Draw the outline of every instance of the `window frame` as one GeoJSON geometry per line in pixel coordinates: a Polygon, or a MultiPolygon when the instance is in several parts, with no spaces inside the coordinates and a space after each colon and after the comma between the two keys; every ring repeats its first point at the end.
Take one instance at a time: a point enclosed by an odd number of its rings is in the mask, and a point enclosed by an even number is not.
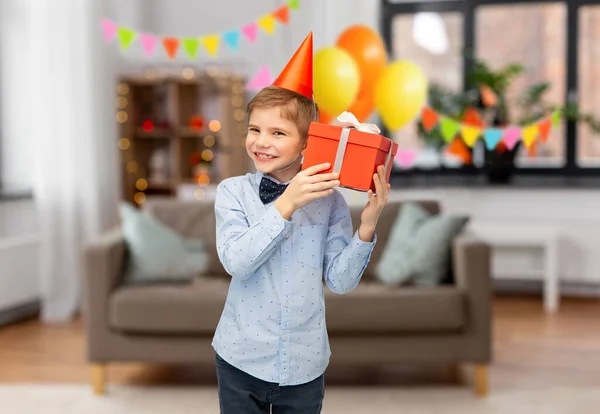
{"type": "MultiPolygon", "coordinates": [[[[388,51],[392,51],[392,31],[394,16],[401,14],[412,15],[421,12],[461,12],[463,16],[463,43],[465,50],[476,50],[476,16],[477,8],[483,6],[521,4],[562,3],[566,9],[566,64],[564,106],[567,102],[578,101],[579,61],[579,14],[582,6],[600,5],[600,0],[449,0],[415,1],[398,3],[387,0],[381,0],[380,24],[382,37],[388,51]]],[[[563,166],[557,167],[532,166],[524,167],[515,166],[513,176],[540,176],[541,181],[545,177],[600,177],[600,167],[585,167],[577,164],[577,123],[566,120],[565,125],[565,162],[563,166]]],[[[457,168],[447,168],[441,167],[429,170],[416,167],[404,170],[393,168],[392,177],[396,178],[445,176],[444,183],[465,183],[461,178],[486,175],[484,169],[470,165],[457,168]],[[451,177],[455,177],[459,180],[452,181],[451,177]]],[[[463,87],[467,84],[466,79],[472,64],[467,57],[463,56],[463,87]]],[[[381,125],[382,133],[386,136],[390,136],[386,125],[381,125]]]]}

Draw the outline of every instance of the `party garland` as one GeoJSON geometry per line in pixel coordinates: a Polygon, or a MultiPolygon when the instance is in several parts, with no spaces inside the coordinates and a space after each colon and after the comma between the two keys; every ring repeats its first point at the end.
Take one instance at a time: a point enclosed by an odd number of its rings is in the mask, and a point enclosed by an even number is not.
{"type": "Polygon", "coordinates": [[[210,57],[216,57],[221,43],[225,43],[231,50],[238,51],[242,35],[251,43],[255,43],[260,29],[272,37],[275,31],[277,21],[286,26],[289,22],[289,11],[299,9],[299,0],[289,0],[288,2],[271,12],[262,16],[255,21],[247,24],[237,29],[229,30],[221,33],[190,37],[164,36],[147,33],[143,33],[128,27],[119,25],[111,19],[106,18],[102,19],[101,24],[106,42],[110,43],[116,38],[123,52],[128,50],[135,41],[139,40],[146,56],[150,57],[154,54],[156,47],[160,41],[169,59],[175,59],[179,53],[181,45],[191,60],[195,60],[202,45],[210,57]]]}
{"type": "Polygon", "coordinates": [[[482,136],[488,150],[494,150],[499,143],[503,142],[509,150],[513,149],[520,139],[528,149],[539,139],[542,142],[547,142],[551,128],[558,126],[561,116],[561,110],[556,110],[549,116],[524,126],[510,126],[502,128],[488,128],[475,126],[464,122],[459,122],[428,107],[424,107],[421,113],[421,122],[426,131],[431,131],[435,126],[439,126],[440,131],[445,141],[450,143],[459,133],[467,146],[472,147],[482,136]]]}

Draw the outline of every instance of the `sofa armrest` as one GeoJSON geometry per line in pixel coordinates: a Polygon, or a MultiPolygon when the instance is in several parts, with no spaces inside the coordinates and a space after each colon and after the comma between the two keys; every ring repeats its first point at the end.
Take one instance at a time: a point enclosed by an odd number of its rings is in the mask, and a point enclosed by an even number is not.
{"type": "Polygon", "coordinates": [[[491,247],[482,240],[467,234],[461,234],[453,242],[453,272],[456,285],[466,293],[467,307],[467,334],[473,339],[467,352],[478,362],[488,362],[491,357],[492,307],[491,256],[491,247]]]}
{"type": "Polygon", "coordinates": [[[116,229],[105,233],[85,245],[84,250],[84,311],[88,340],[91,344],[101,340],[108,331],[108,323],[107,319],[108,309],[108,300],[110,295],[119,284],[126,255],[126,245],[120,230],[116,229]]]}

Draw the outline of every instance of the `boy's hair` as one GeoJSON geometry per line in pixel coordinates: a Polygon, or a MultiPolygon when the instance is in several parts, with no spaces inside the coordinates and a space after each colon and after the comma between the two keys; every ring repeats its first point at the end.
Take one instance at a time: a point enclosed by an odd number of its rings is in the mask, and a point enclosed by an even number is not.
{"type": "Polygon", "coordinates": [[[252,100],[248,104],[247,108],[248,120],[253,110],[257,108],[266,108],[279,107],[281,111],[281,116],[294,122],[296,125],[302,139],[307,139],[309,126],[311,122],[317,120],[317,115],[318,109],[314,101],[302,95],[290,90],[274,86],[268,86],[258,92],[252,100]]]}

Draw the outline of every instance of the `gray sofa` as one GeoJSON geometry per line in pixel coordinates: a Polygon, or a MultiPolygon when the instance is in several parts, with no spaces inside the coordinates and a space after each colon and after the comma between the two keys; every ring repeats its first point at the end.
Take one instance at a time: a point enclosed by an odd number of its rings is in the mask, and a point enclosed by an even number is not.
{"type": "MultiPolygon", "coordinates": [[[[401,203],[389,203],[382,214],[378,227],[378,241],[369,265],[359,286],[347,295],[337,295],[326,289],[326,318],[332,351],[331,364],[401,364],[406,363],[475,364],[474,388],[478,395],[486,395],[488,386],[487,367],[491,359],[491,306],[490,249],[488,245],[467,235],[460,235],[454,240],[452,270],[454,283],[433,288],[387,287],[376,282],[373,273],[401,203]]],[[[169,200],[148,201],[143,209],[186,237],[203,237],[211,247],[209,270],[189,285],[126,286],[120,283],[127,256],[127,248],[119,231],[115,230],[88,244],[85,249],[85,315],[87,339],[87,357],[92,366],[93,389],[98,394],[105,392],[105,364],[118,362],[209,363],[214,362],[214,352],[211,346],[213,334],[224,305],[230,278],[219,262],[215,248],[215,221],[213,205],[169,200]]],[[[439,205],[435,202],[422,202],[431,213],[439,213],[439,205]]],[[[353,224],[359,223],[362,208],[352,208],[353,224]]]]}

